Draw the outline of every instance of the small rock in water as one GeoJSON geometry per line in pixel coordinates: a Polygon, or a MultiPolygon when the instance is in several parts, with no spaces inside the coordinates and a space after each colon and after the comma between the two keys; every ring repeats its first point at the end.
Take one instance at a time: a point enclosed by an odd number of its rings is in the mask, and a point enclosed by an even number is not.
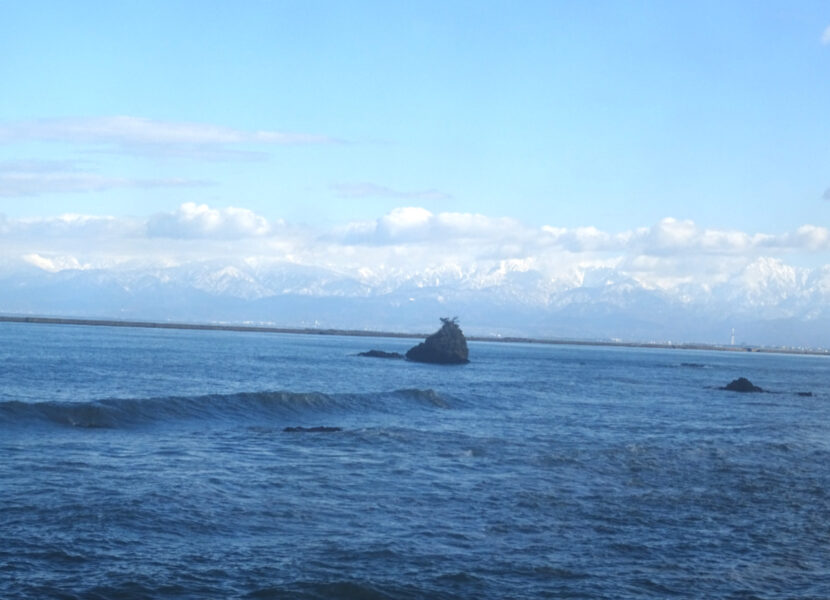
{"type": "Polygon", "coordinates": [[[405,357],[397,352],[387,352],[380,350],[373,349],[373,350],[358,353],[358,356],[369,357],[383,358],[394,359],[401,359],[405,357]]]}
{"type": "Polygon", "coordinates": [[[322,433],[335,432],[342,431],[342,428],[338,427],[321,426],[307,427],[298,426],[296,427],[285,427],[283,431],[291,433],[322,433]]]}
{"type": "Polygon", "coordinates": [[[418,362],[441,364],[464,364],[469,362],[467,343],[463,333],[457,323],[457,318],[441,318],[443,325],[437,332],[427,337],[425,341],[407,351],[406,356],[407,360],[418,362]]]}
{"type": "Polygon", "coordinates": [[[741,377],[735,380],[734,380],[721,389],[739,392],[763,392],[764,390],[760,387],[753,385],[748,379],[741,377]]]}

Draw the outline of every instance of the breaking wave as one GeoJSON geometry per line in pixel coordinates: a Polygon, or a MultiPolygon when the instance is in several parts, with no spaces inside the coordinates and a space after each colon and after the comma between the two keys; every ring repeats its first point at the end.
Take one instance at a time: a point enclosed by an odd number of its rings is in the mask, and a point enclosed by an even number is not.
{"type": "Polygon", "coordinates": [[[430,389],[401,389],[389,392],[354,394],[299,393],[283,391],[272,391],[149,398],[121,398],[71,402],[47,401],[34,403],[17,401],[0,402],[0,427],[42,423],[81,428],[117,428],[189,420],[282,420],[307,414],[317,414],[375,411],[388,412],[415,408],[438,409],[451,408],[455,401],[430,389]]]}

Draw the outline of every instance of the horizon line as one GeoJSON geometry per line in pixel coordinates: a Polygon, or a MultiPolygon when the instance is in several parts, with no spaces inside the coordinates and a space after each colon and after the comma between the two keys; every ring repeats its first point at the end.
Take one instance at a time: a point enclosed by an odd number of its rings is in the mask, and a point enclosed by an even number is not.
{"type": "MultiPolygon", "coordinates": [[[[0,315],[0,322],[42,324],[166,329],[178,330],[225,331],[256,333],[271,333],[301,335],[317,335],[359,337],[417,339],[428,337],[429,333],[416,333],[326,328],[281,327],[265,325],[252,325],[217,323],[193,323],[72,317],[58,317],[11,315],[0,315]]],[[[823,356],[830,355],[830,349],[818,349],[740,345],[726,345],[691,342],[678,343],[664,342],[633,342],[605,340],[586,340],[559,338],[536,338],[516,336],[464,336],[468,341],[479,342],[520,343],[531,344],[663,349],[768,353],[823,356]]]]}

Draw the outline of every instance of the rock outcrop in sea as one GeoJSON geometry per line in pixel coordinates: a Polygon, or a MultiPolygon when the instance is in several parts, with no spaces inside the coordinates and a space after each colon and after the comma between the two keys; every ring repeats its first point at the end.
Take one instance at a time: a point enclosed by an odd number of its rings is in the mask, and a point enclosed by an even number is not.
{"type": "Polygon", "coordinates": [[[339,427],[321,426],[306,427],[300,426],[290,426],[283,429],[284,432],[289,433],[324,433],[339,432],[343,430],[339,427]]]}
{"type": "Polygon", "coordinates": [[[468,355],[468,349],[465,337],[457,322],[457,317],[453,318],[441,318],[442,326],[438,331],[428,337],[421,343],[407,351],[406,359],[411,361],[438,364],[464,364],[469,362],[468,355]]]}
{"type": "Polygon", "coordinates": [[[358,353],[358,356],[367,357],[381,358],[392,359],[401,359],[405,357],[397,352],[388,352],[380,350],[373,349],[368,351],[358,353]]]}
{"type": "Polygon", "coordinates": [[[721,389],[739,392],[763,392],[764,390],[760,387],[753,385],[748,379],[741,377],[735,380],[734,380],[721,389]]]}

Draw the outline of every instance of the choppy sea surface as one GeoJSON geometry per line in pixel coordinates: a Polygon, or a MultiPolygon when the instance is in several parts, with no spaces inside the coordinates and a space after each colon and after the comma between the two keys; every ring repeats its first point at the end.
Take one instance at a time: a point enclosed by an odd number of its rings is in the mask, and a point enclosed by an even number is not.
{"type": "Polygon", "coordinates": [[[470,343],[471,364],[449,367],[354,356],[371,348],[404,352],[414,340],[0,323],[0,597],[9,599],[224,598],[375,599],[599,598],[830,599],[830,359],[823,357],[671,350],[470,343]],[[770,392],[741,394],[716,389],[743,375],[770,392]],[[288,433],[284,427],[341,427],[329,433],[288,433]]]}

